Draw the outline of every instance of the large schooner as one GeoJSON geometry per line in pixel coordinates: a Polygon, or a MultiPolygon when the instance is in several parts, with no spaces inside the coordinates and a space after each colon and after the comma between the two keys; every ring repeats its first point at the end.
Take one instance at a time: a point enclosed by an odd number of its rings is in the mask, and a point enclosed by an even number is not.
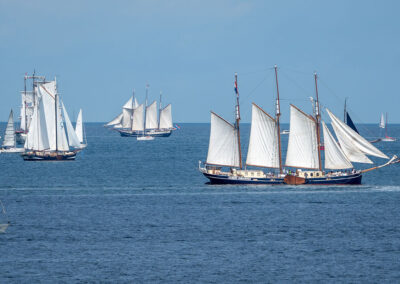
{"type": "Polygon", "coordinates": [[[24,145],[25,151],[22,155],[23,159],[29,161],[38,161],[53,160],[57,161],[64,160],[74,160],[78,151],[81,150],[81,144],[72,125],[65,107],[58,93],[56,80],[48,82],[37,82],[34,89],[35,99],[34,109],[27,137],[24,145]]]}
{"type": "Polygon", "coordinates": [[[285,164],[283,169],[282,160],[279,119],[280,114],[279,91],[277,73],[277,67],[274,66],[277,90],[276,111],[275,119],[253,103],[251,128],[249,145],[246,166],[279,169],[280,172],[242,169],[239,124],[240,119],[239,96],[237,88],[237,77],[235,73],[235,89],[237,98],[235,126],[231,124],[211,111],[211,126],[210,139],[207,160],[203,168],[199,161],[199,169],[212,183],[233,184],[360,184],[363,173],[399,162],[398,156],[393,156],[388,162],[382,165],[363,170],[355,170],[352,162],[373,164],[367,155],[388,159],[388,157],[327,109],[333,128],[338,139],[338,143],[326,125],[321,119],[318,94],[317,75],[314,73],[316,95],[314,116],[306,114],[294,105],[290,105],[290,131],[285,164]],[[323,132],[325,159],[325,168],[323,169],[322,162],[321,123],[323,132]],[[230,171],[223,171],[222,167],[229,167],[230,171]]]}

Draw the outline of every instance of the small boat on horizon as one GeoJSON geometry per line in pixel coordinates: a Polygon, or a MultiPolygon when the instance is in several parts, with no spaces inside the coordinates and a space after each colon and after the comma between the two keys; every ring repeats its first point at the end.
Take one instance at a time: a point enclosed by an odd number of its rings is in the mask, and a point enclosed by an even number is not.
{"type": "Polygon", "coordinates": [[[388,120],[388,115],[386,111],[386,122],[383,112],[381,115],[381,119],[379,125],[380,128],[383,129],[384,129],[384,137],[380,138],[380,141],[387,142],[392,142],[396,141],[396,138],[395,138],[388,136],[388,126],[387,128],[388,120]]]}
{"type": "Polygon", "coordinates": [[[16,137],[14,125],[13,110],[11,110],[9,116],[2,145],[2,147],[0,150],[1,153],[19,153],[24,152],[24,148],[20,148],[16,147],[16,137]]]}

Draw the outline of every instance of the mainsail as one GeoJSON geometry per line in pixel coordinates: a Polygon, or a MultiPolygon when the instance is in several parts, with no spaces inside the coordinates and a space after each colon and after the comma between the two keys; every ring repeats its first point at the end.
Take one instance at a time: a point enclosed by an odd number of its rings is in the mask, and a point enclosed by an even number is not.
{"type": "Polygon", "coordinates": [[[35,100],[35,96],[33,91],[22,91],[21,93],[22,105],[20,115],[20,129],[24,130],[25,131],[29,129],[29,127],[32,117],[34,109],[35,100]]]}
{"type": "Polygon", "coordinates": [[[61,102],[62,106],[62,108],[65,120],[66,128],[67,128],[68,142],[69,146],[73,147],[78,148],[81,146],[80,143],[78,136],[77,136],[75,131],[69,118],[69,116],[66,110],[63,102],[61,102]]]}
{"type": "Polygon", "coordinates": [[[385,127],[385,122],[384,115],[382,112],[381,117],[379,127],[384,129],[385,127]]]}
{"type": "Polygon", "coordinates": [[[145,128],[148,129],[154,129],[158,128],[157,117],[157,104],[155,100],[152,104],[147,107],[146,108],[146,115],[145,128]]]}
{"type": "Polygon", "coordinates": [[[324,122],[322,122],[323,130],[324,143],[325,155],[325,169],[344,169],[353,168],[353,166],[343,151],[339,146],[332,135],[328,128],[324,122]]]}
{"type": "Polygon", "coordinates": [[[160,112],[160,116],[159,121],[160,119],[159,128],[162,129],[166,129],[173,128],[172,117],[171,104],[168,104],[167,106],[163,108],[160,112]]]}
{"type": "Polygon", "coordinates": [[[293,105],[290,105],[290,130],[286,161],[286,166],[291,167],[318,169],[319,165],[318,150],[318,145],[316,129],[316,123],[314,118],[306,114],[293,105]]]}
{"type": "Polygon", "coordinates": [[[15,135],[14,123],[13,116],[13,111],[11,110],[6,128],[5,133],[5,134],[2,146],[5,147],[14,147],[16,146],[15,135]]]}
{"type": "Polygon", "coordinates": [[[39,97],[36,104],[35,104],[31,122],[25,143],[24,148],[30,150],[42,151],[43,150],[49,149],[49,144],[47,130],[46,125],[45,114],[43,104],[42,97],[39,97]]]}
{"type": "Polygon", "coordinates": [[[144,129],[144,117],[143,119],[144,113],[144,106],[145,105],[141,104],[133,111],[133,121],[131,130],[134,131],[143,131],[144,129]]]}
{"type": "Polygon", "coordinates": [[[75,132],[80,143],[83,143],[83,128],[82,113],[82,109],[80,109],[77,119],[75,128],[75,132]]]}
{"type": "Polygon", "coordinates": [[[260,107],[253,103],[252,106],[252,117],[250,137],[246,165],[275,168],[279,168],[279,153],[278,144],[277,125],[275,120],[260,108],[260,107]]]}
{"type": "Polygon", "coordinates": [[[211,125],[210,138],[207,159],[207,164],[211,164],[225,166],[238,167],[240,166],[239,157],[239,150],[237,136],[237,131],[234,126],[216,114],[211,111],[211,125]]]}
{"type": "Polygon", "coordinates": [[[384,158],[388,159],[388,157],[378,149],[348,126],[340,120],[327,109],[327,112],[331,119],[334,130],[339,141],[341,147],[346,155],[350,161],[354,162],[367,163],[373,163],[364,155],[369,155],[377,157],[384,158]]]}

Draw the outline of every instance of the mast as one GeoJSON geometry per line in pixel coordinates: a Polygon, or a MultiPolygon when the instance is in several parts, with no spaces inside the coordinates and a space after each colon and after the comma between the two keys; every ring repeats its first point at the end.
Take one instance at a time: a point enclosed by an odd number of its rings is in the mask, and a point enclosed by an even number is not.
{"type": "Polygon", "coordinates": [[[279,88],[278,82],[277,71],[277,65],[274,66],[275,71],[276,87],[277,91],[276,110],[276,116],[277,134],[278,138],[279,156],[279,169],[281,175],[283,171],[282,168],[282,160],[281,145],[280,126],[280,114],[281,116],[280,109],[279,88]]]}
{"type": "Polygon", "coordinates": [[[132,101],[131,106],[132,111],[131,120],[131,127],[132,129],[133,121],[133,117],[134,103],[135,94],[135,90],[133,89],[132,101]]]}
{"type": "Polygon", "coordinates": [[[239,126],[240,118],[240,110],[239,99],[239,95],[237,81],[237,74],[235,71],[235,84],[234,84],[236,96],[237,103],[236,106],[236,122],[235,126],[237,130],[238,147],[239,153],[239,161],[240,169],[242,169],[242,156],[241,152],[240,135],[240,130],[239,126]]]}
{"type": "Polygon", "coordinates": [[[55,96],[55,134],[56,144],[55,142],[56,146],[56,151],[58,151],[58,132],[57,134],[58,129],[57,120],[58,120],[57,113],[58,113],[57,108],[57,103],[58,95],[56,91],[55,96]]]}
{"type": "Polygon", "coordinates": [[[144,125],[143,132],[143,136],[145,136],[146,124],[146,120],[147,108],[148,92],[149,85],[147,82],[146,87],[146,96],[145,100],[144,113],[144,119],[143,123],[144,125]]]}
{"type": "Polygon", "coordinates": [[[160,129],[160,120],[161,116],[162,104],[162,91],[160,91],[160,100],[159,107],[158,122],[158,129],[160,129]]]}
{"type": "Polygon", "coordinates": [[[315,107],[316,125],[317,138],[318,150],[319,169],[321,172],[322,170],[321,156],[321,152],[320,133],[320,118],[319,99],[318,94],[317,77],[317,73],[314,73],[315,84],[316,92],[316,102],[315,107]]]}
{"type": "Polygon", "coordinates": [[[24,102],[23,100],[24,106],[24,114],[23,114],[25,118],[25,121],[24,132],[27,133],[27,121],[26,106],[27,108],[26,99],[26,79],[27,77],[25,73],[24,80],[24,102]]]}

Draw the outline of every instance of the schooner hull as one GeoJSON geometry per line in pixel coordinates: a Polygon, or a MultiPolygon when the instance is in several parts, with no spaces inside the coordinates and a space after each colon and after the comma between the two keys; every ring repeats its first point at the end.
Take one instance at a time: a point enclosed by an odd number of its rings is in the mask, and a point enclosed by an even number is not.
{"type": "Polygon", "coordinates": [[[205,173],[203,171],[203,175],[210,180],[210,183],[215,184],[261,184],[276,185],[283,184],[283,178],[249,178],[239,177],[224,175],[217,175],[205,173]]]}
{"type": "MultiPolygon", "coordinates": [[[[145,132],[145,136],[160,137],[168,137],[171,135],[172,131],[173,130],[169,130],[167,131],[147,131],[145,132]]],[[[134,137],[143,136],[143,131],[133,131],[123,130],[119,130],[120,135],[123,137],[134,137]]]]}
{"type": "Polygon", "coordinates": [[[21,155],[25,161],[70,161],[75,160],[76,156],[76,152],[52,152],[48,153],[44,152],[28,152],[21,154],[21,155]]]}

